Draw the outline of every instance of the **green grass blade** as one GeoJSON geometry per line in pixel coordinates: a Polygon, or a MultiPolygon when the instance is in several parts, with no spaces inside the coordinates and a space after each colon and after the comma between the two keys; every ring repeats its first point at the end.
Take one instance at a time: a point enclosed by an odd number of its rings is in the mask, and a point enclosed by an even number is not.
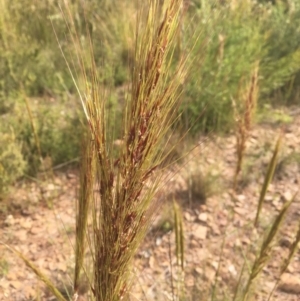
{"type": "Polygon", "coordinates": [[[254,225],[257,226],[258,224],[259,217],[262,207],[265,197],[266,193],[270,183],[272,180],[276,166],[277,162],[278,154],[281,146],[282,140],[282,136],[281,134],[277,141],[273,154],[272,158],[268,166],[267,172],[264,181],[261,191],[256,215],[254,225]]]}
{"type": "Polygon", "coordinates": [[[264,240],[261,247],[260,252],[255,261],[253,265],[252,270],[245,289],[243,296],[243,301],[247,301],[249,299],[251,292],[251,288],[254,282],[257,278],[267,263],[270,257],[272,252],[274,239],[277,234],[286,215],[288,209],[295,199],[294,196],[290,201],[286,202],[283,206],[272,225],[270,230],[264,240]]]}

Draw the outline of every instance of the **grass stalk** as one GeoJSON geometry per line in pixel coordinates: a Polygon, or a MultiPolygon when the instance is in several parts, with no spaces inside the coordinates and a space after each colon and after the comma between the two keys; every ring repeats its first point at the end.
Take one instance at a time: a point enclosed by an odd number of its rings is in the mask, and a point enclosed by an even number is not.
{"type": "Polygon", "coordinates": [[[242,101],[243,108],[241,113],[239,112],[233,99],[233,105],[236,117],[237,126],[236,135],[236,140],[237,162],[234,177],[234,189],[236,189],[239,174],[240,174],[246,149],[246,142],[249,136],[251,128],[253,121],[254,113],[256,109],[257,100],[258,96],[258,72],[259,68],[257,63],[252,73],[250,83],[244,88],[239,97],[242,101]]]}
{"type": "MultiPolygon", "coordinates": [[[[176,284],[177,296],[180,301],[180,298],[184,296],[184,272],[185,264],[184,260],[185,254],[184,237],[183,218],[181,209],[175,200],[173,200],[174,220],[175,243],[175,251],[177,263],[176,269],[177,275],[177,286],[176,284]]],[[[171,259],[170,261],[171,265],[172,265],[171,259]]],[[[171,274],[172,279],[173,281],[173,277],[171,274]]]]}
{"type": "Polygon", "coordinates": [[[174,200],[173,204],[174,212],[174,223],[175,233],[176,253],[177,265],[180,266],[181,270],[184,271],[184,236],[183,221],[182,214],[181,210],[176,202],[174,200]]]}
{"type": "Polygon", "coordinates": [[[277,234],[286,215],[288,209],[293,202],[295,198],[293,198],[284,204],[281,210],[272,225],[271,228],[266,236],[263,241],[259,254],[256,258],[252,267],[251,272],[249,277],[241,300],[244,301],[248,301],[251,293],[251,288],[254,282],[257,278],[267,263],[271,255],[272,250],[275,237],[277,234]]]}
{"type": "Polygon", "coordinates": [[[15,254],[21,259],[22,259],[25,264],[35,273],[39,280],[43,282],[54,296],[56,297],[58,301],[67,301],[61,293],[56,287],[50,279],[37,267],[20,252],[17,250],[3,243],[4,246],[6,247],[15,254]]]}
{"type": "MultiPolygon", "coordinates": [[[[94,168],[95,150],[92,145],[92,147],[84,147],[83,149],[82,164],[80,176],[81,176],[80,183],[80,191],[76,211],[76,226],[75,233],[76,237],[75,254],[75,260],[74,283],[74,295],[78,293],[78,289],[80,285],[80,273],[83,266],[86,247],[87,241],[85,237],[87,232],[88,220],[88,216],[90,204],[92,197],[95,177],[94,172],[94,168]]],[[[88,144],[92,142],[87,141],[88,144]]]]}
{"type": "MultiPolygon", "coordinates": [[[[300,222],[299,220],[298,227],[298,228],[296,236],[293,242],[290,246],[289,249],[289,253],[287,257],[284,260],[280,270],[280,274],[268,298],[268,301],[270,301],[280,281],[280,277],[285,273],[289,265],[297,251],[300,240],[300,222]]],[[[292,198],[291,201],[292,202],[294,201],[298,193],[297,191],[292,198]]]]}
{"type": "MultiPolygon", "coordinates": [[[[300,238],[300,221],[299,221],[297,233],[295,238],[293,242],[289,248],[289,253],[287,258],[285,259],[283,264],[281,268],[280,274],[282,275],[287,269],[297,250],[298,244],[299,246],[300,238]]],[[[292,201],[294,201],[298,193],[298,192],[293,196],[292,201]]]]}
{"type": "Polygon", "coordinates": [[[267,172],[264,181],[260,194],[257,211],[254,224],[256,227],[258,224],[259,217],[267,190],[271,181],[272,181],[274,173],[277,163],[278,154],[281,146],[282,140],[282,136],[281,134],[277,141],[273,154],[272,158],[268,166],[267,172]]]}

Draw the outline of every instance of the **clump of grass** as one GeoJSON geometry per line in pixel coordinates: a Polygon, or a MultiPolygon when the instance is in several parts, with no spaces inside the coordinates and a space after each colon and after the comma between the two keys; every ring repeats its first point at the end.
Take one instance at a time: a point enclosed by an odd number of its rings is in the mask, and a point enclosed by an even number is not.
{"type": "Polygon", "coordinates": [[[196,203],[205,204],[207,199],[213,195],[220,192],[222,188],[222,186],[219,180],[219,175],[217,170],[216,172],[216,166],[211,170],[207,170],[203,171],[199,169],[194,169],[191,173],[187,175],[187,180],[189,200],[190,203],[194,202],[196,203]]]}
{"type": "Polygon", "coordinates": [[[236,189],[238,177],[242,169],[243,159],[245,154],[246,148],[246,142],[249,136],[252,124],[257,102],[258,94],[258,72],[259,68],[257,63],[252,73],[250,83],[247,84],[246,88],[243,88],[239,96],[240,100],[242,104],[242,110],[238,110],[233,99],[233,101],[236,118],[237,127],[236,132],[236,142],[237,162],[234,177],[234,189],[236,189]]]}
{"type": "Polygon", "coordinates": [[[150,179],[160,162],[161,155],[158,151],[160,143],[172,123],[178,104],[178,89],[184,76],[182,64],[169,82],[169,73],[172,56],[172,45],[178,28],[181,6],[181,1],[173,0],[169,2],[161,22],[158,23],[161,8],[158,1],[150,1],[148,9],[145,15],[141,14],[139,18],[146,16],[146,26],[137,28],[137,39],[131,96],[127,105],[124,121],[123,143],[117,159],[111,156],[106,115],[101,97],[97,91],[98,87],[94,72],[92,76],[91,90],[88,88],[86,95],[91,95],[83,104],[93,142],[90,146],[95,155],[97,184],[99,189],[99,193],[92,202],[92,232],[89,234],[93,242],[91,247],[94,268],[91,289],[96,300],[115,300],[128,299],[130,287],[130,265],[134,255],[143,238],[155,210],[153,201],[153,197],[159,186],[160,177],[158,172],[147,190],[144,186],[150,179]]]}

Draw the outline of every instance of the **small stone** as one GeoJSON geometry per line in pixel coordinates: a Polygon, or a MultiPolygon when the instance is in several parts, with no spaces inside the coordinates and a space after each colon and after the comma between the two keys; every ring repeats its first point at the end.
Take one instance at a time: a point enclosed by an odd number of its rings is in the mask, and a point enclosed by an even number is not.
{"type": "Polygon", "coordinates": [[[234,212],[242,216],[247,216],[245,215],[249,212],[247,210],[243,208],[235,207],[234,210],[234,212]]]}
{"type": "Polygon", "coordinates": [[[241,247],[242,245],[241,241],[238,237],[235,242],[235,247],[241,247]]]}
{"type": "Polygon", "coordinates": [[[241,203],[245,201],[246,197],[247,196],[240,194],[242,195],[237,195],[236,197],[237,201],[241,203]]]}
{"type": "Polygon", "coordinates": [[[207,233],[207,227],[200,225],[198,225],[193,232],[192,236],[193,235],[196,238],[202,240],[206,239],[207,233]]]}
{"type": "Polygon", "coordinates": [[[73,173],[69,172],[68,174],[67,172],[67,177],[68,179],[72,179],[76,178],[76,175],[73,173]]]}
{"type": "Polygon", "coordinates": [[[284,292],[291,294],[300,294],[300,281],[299,277],[291,275],[292,274],[286,273],[281,276],[281,281],[279,285],[278,289],[284,292]]]}
{"type": "Polygon", "coordinates": [[[19,230],[14,232],[14,236],[20,240],[21,241],[26,241],[27,239],[27,231],[25,230],[19,230]]]}
{"type": "Polygon", "coordinates": [[[24,219],[20,220],[20,223],[19,223],[22,228],[26,229],[30,229],[32,226],[32,221],[28,219],[24,219]]]}
{"type": "Polygon", "coordinates": [[[287,270],[287,272],[292,274],[295,273],[295,270],[293,266],[289,265],[287,268],[286,272],[287,270]]]}
{"type": "Polygon", "coordinates": [[[190,243],[189,241],[189,246],[190,248],[194,248],[199,247],[199,244],[195,239],[191,239],[190,243]]]}
{"type": "Polygon", "coordinates": [[[52,183],[51,183],[47,185],[47,189],[48,191],[52,191],[55,190],[55,185],[52,183]]]}
{"type": "Polygon", "coordinates": [[[161,237],[157,237],[156,240],[156,244],[157,246],[161,245],[162,241],[162,238],[161,237]]]}
{"type": "Polygon", "coordinates": [[[152,255],[149,259],[149,266],[152,270],[154,268],[155,264],[155,260],[153,256],[152,255]]]}
{"type": "Polygon", "coordinates": [[[185,280],[185,283],[187,287],[194,287],[195,283],[195,280],[193,276],[192,275],[188,275],[185,280]]]}
{"type": "Polygon", "coordinates": [[[211,269],[213,268],[206,267],[205,270],[204,274],[204,278],[209,281],[213,281],[215,278],[216,273],[215,270],[211,269]]]}
{"type": "Polygon", "coordinates": [[[290,201],[291,200],[293,196],[291,192],[290,191],[286,191],[282,196],[285,201],[290,201]]]}
{"type": "Polygon", "coordinates": [[[146,258],[146,259],[150,258],[151,254],[152,253],[148,250],[143,250],[145,251],[141,251],[139,254],[142,258],[146,258]]]}
{"type": "Polygon", "coordinates": [[[15,223],[14,217],[12,215],[8,215],[5,220],[4,222],[5,226],[13,226],[15,223]]]}
{"type": "Polygon", "coordinates": [[[193,222],[195,219],[189,212],[185,212],[184,214],[184,218],[189,222],[193,222]]]}
{"type": "Polygon", "coordinates": [[[39,234],[45,230],[37,226],[34,227],[32,227],[30,231],[30,233],[35,235],[39,234]]]}
{"type": "Polygon", "coordinates": [[[219,266],[219,262],[215,261],[213,261],[212,263],[211,261],[211,266],[216,270],[217,270],[219,266]]]}
{"type": "Polygon", "coordinates": [[[271,202],[274,198],[271,194],[267,194],[269,195],[266,195],[265,200],[267,202],[271,202]]]}
{"type": "Polygon", "coordinates": [[[217,236],[221,235],[221,232],[218,226],[219,225],[212,224],[211,227],[213,234],[213,235],[217,236]]]}
{"type": "Polygon", "coordinates": [[[203,222],[207,222],[208,217],[207,213],[203,213],[205,212],[201,213],[198,215],[198,220],[203,222]]]}
{"type": "Polygon", "coordinates": [[[228,271],[229,271],[231,275],[236,276],[237,274],[237,272],[233,264],[231,264],[230,266],[229,264],[228,271]]]}
{"type": "Polygon", "coordinates": [[[247,245],[251,244],[251,240],[247,237],[243,237],[242,240],[241,239],[243,245],[247,245]]]}
{"type": "Polygon", "coordinates": [[[200,275],[204,274],[203,273],[203,269],[199,267],[196,267],[195,270],[196,273],[200,275]]]}
{"type": "Polygon", "coordinates": [[[21,290],[19,289],[23,288],[23,283],[19,281],[11,281],[10,284],[11,286],[18,290],[21,290]]]}
{"type": "Polygon", "coordinates": [[[284,237],[280,239],[279,244],[281,247],[289,248],[291,245],[291,244],[290,240],[285,237],[284,237]]]}
{"type": "Polygon", "coordinates": [[[65,272],[67,271],[67,267],[65,263],[57,263],[56,265],[56,269],[60,271],[65,272]]]}

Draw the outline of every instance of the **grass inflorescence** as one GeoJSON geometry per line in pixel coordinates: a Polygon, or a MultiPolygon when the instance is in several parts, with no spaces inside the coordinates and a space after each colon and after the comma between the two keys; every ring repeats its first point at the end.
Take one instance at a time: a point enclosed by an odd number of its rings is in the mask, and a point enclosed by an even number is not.
{"type": "MultiPolygon", "coordinates": [[[[80,269],[84,267],[84,250],[87,243],[92,257],[93,275],[89,281],[92,294],[96,300],[116,300],[127,299],[130,289],[130,267],[133,257],[143,238],[158,204],[154,202],[153,198],[160,184],[161,178],[158,172],[158,167],[162,159],[161,144],[176,115],[181,84],[185,77],[183,60],[178,66],[174,73],[170,73],[175,38],[178,31],[178,26],[181,15],[181,1],[173,0],[168,2],[164,11],[158,1],[150,1],[146,6],[146,10],[141,10],[138,15],[136,34],[136,44],[134,64],[132,68],[132,80],[131,91],[124,110],[122,134],[122,144],[117,152],[113,152],[113,140],[108,131],[111,120],[107,120],[105,102],[97,75],[96,65],[92,62],[92,71],[90,75],[82,65],[86,86],[86,98],[82,97],[82,103],[88,124],[89,140],[84,146],[88,149],[83,157],[85,162],[81,171],[81,191],[77,209],[76,238],[76,262],[74,286],[74,294],[77,294],[80,269]],[[89,211],[91,220],[91,228],[87,226],[89,211]],[[95,186],[98,194],[92,192],[95,186]],[[150,187],[144,186],[151,181],[150,187]]],[[[77,41],[76,34],[73,41],[77,41]]]]}

